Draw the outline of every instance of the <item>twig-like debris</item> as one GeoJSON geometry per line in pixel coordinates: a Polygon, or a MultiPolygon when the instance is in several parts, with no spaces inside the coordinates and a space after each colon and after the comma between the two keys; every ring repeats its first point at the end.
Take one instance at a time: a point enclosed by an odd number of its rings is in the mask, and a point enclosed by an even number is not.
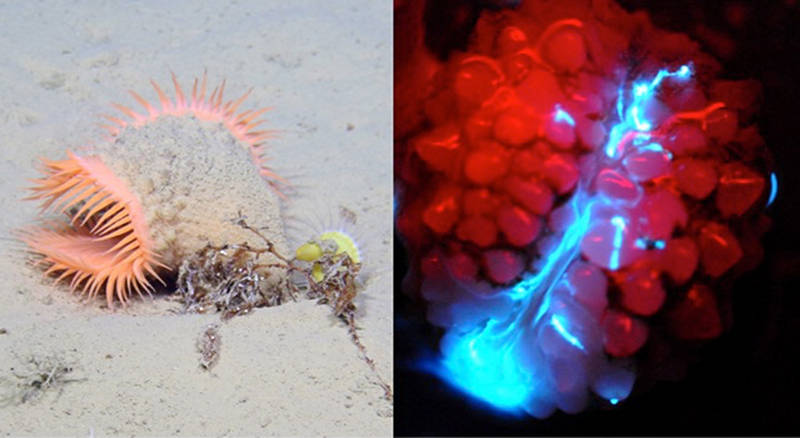
{"type": "Polygon", "coordinates": [[[209,370],[215,365],[219,358],[219,352],[221,344],[221,337],[218,332],[219,326],[218,324],[209,324],[203,332],[198,338],[197,343],[197,349],[201,354],[200,364],[203,369],[209,370]]]}
{"type": "Polygon", "coordinates": [[[383,379],[377,369],[374,360],[369,357],[363,344],[362,344],[358,335],[353,312],[348,312],[343,319],[346,320],[348,327],[348,331],[351,337],[352,342],[357,346],[362,358],[366,363],[374,374],[378,381],[378,385],[384,390],[384,394],[383,398],[389,402],[393,402],[393,392],[390,384],[383,379]]]}
{"type": "MultiPolygon", "coordinates": [[[[246,223],[246,218],[240,214],[232,222],[252,232],[263,241],[265,248],[250,247],[247,243],[217,247],[209,245],[184,261],[179,269],[178,280],[178,293],[184,305],[184,312],[203,313],[211,309],[221,312],[223,320],[246,313],[255,308],[279,305],[300,295],[330,306],[335,316],[347,324],[352,341],[384,390],[384,398],[392,401],[392,387],[381,378],[372,359],[368,355],[356,331],[354,300],[358,291],[357,277],[362,267],[345,252],[338,252],[338,244],[334,240],[312,241],[322,249],[322,256],[310,262],[289,258],[279,253],[272,242],[260,231],[246,223]],[[259,256],[269,252],[279,263],[258,263],[259,256]],[[284,275],[275,275],[276,270],[284,275]]],[[[209,326],[197,342],[202,355],[201,365],[208,370],[218,358],[219,338],[216,326],[209,326]]]]}
{"type": "Polygon", "coordinates": [[[59,396],[62,392],[65,384],[86,380],[85,378],[77,379],[67,378],[67,375],[73,372],[73,367],[60,358],[53,356],[44,358],[30,357],[26,363],[26,369],[20,372],[15,372],[12,367],[12,375],[17,379],[17,383],[10,383],[16,388],[8,388],[12,391],[0,399],[0,406],[17,405],[27,403],[34,403],[40,400],[46,392],[57,389],[59,396]]]}
{"type": "Polygon", "coordinates": [[[241,215],[241,211],[236,219],[234,219],[234,223],[239,226],[252,232],[258,236],[267,246],[267,248],[260,250],[259,249],[260,253],[267,252],[272,254],[287,265],[291,265],[291,260],[285,257],[275,250],[274,245],[271,241],[264,236],[261,232],[246,223],[246,216],[241,215]]]}
{"type": "Polygon", "coordinates": [[[258,257],[265,252],[278,253],[273,250],[252,248],[246,244],[239,245],[227,245],[219,247],[209,245],[185,260],[180,267],[177,283],[179,294],[184,305],[183,312],[204,313],[210,309],[222,312],[222,319],[228,319],[237,315],[245,314],[254,308],[279,305],[289,300],[296,300],[291,287],[285,277],[270,278],[270,272],[261,268],[275,268],[290,269],[285,263],[258,264],[258,257]]]}
{"type": "Polygon", "coordinates": [[[335,315],[347,324],[349,333],[353,343],[358,349],[361,356],[376,377],[379,385],[384,391],[384,398],[391,402],[393,398],[392,387],[380,375],[376,368],[374,360],[370,358],[358,335],[355,320],[356,307],[353,301],[357,295],[358,289],[356,279],[362,266],[355,262],[345,253],[337,253],[337,247],[335,242],[331,240],[314,242],[323,249],[322,256],[311,263],[294,260],[292,265],[305,274],[306,278],[302,284],[307,288],[306,295],[312,298],[318,298],[320,303],[328,304],[335,315]],[[317,265],[322,275],[321,279],[315,280],[312,275],[313,265],[317,265]]]}

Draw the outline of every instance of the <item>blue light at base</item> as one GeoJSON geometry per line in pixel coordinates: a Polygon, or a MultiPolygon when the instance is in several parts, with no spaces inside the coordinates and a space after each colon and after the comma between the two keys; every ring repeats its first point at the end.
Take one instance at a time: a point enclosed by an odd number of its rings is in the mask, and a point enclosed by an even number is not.
{"type": "Polygon", "coordinates": [[[534,377],[519,365],[517,358],[513,354],[513,343],[505,342],[505,336],[518,329],[515,324],[511,324],[504,330],[499,333],[494,333],[498,328],[498,320],[489,320],[484,327],[479,328],[456,339],[448,354],[442,360],[440,369],[435,370],[439,376],[470,395],[508,413],[518,413],[519,408],[526,400],[534,377]]]}
{"type": "MultiPolygon", "coordinates": [[[[535,375],[535,370],[527,369],[519,356],[534,347],[520,342],[531,342],[530,336],[523,337],[523,333],[536,335],[537,324],[548,324],[567,342],[585,353],[585,348],[580,339],[569,331],[571,322],[565,315],[550,314],[549,319],[543,319],[550,309],[550,296],[554,287],[564,275],[573,260],[580,257],[580,244],[589,228],[595,203],[608,201],[590,196],[580,184],[565,208],[571,209],[573,222],[566,227],[556,247],[547,254],[541,254],[542,259],[538,265],[538,271],[503,292],[515,302],[514,312],[505,318],[488,318],[480,325],[469,330],[456,326],[450,328],[442,341],[443,356],[439,362],[428,366],[429,370],[462,391],[507,413],[520,413],[525,403],[537,394],[538,388],[546,387],[549,376],[535,375]]],[[[652,122],[645,118],[644,110],[647,100],[653,97],[664,78],[686,81],[692,76],[692,68],[688,63],[673,71],[661,69],[651,81],[634,83],[631,90],[631,100],[626,108],[624,90],[620,87],[617,102],[618,123],[609,130],[608,142],[600,154],[612,159],[620,158],[627,144],[637,148],[670,154],[658,143],[651,141],[652,122]]],[[[628,225],[623,216],[613,216],[610,221],[616,229],[613,238],[611,270],[619,267],[624,234],[628,225]]],[[[575,120],[557,104],[552,118],[557,122],[564,122],[574,126],[575,120]]],[[[651,241],[639,238],[635,244],[641,248],[662,250],[667,242],[660,240],[651,241]]],[[[608,399],[612,405],[618,404],[622,399],[618,396],[608,399]]],[[[773,174],[773,192],[778,187],[773,174]]]]}
{"type": "MultiPolygon", "coordinates": [[[[448,333],[443,357],[439,367],[434,372],[457,388],[508,413],[518,413],[522,404],[528,399],[539,378],[520,366],[516,351],[523,323],[526,327],[536,324],[549,307],[548,294],[558,279],[562,277],[569,265],[579,254],[579,243],[590,225],[591,205],[581,193],[576,193],[568,206],[576,219],[565,231],[558,245],[547,257],[540,271],[504,292],[514,299],[522,303],[519,313],[502,322],[491,318],[483,325],[466,333],[448,333]]],[[[579,340],[568,331],[569,323],[563,316],[553,315],[548,322],[569,342],[578,348],[584,349],[579,340]]]]}

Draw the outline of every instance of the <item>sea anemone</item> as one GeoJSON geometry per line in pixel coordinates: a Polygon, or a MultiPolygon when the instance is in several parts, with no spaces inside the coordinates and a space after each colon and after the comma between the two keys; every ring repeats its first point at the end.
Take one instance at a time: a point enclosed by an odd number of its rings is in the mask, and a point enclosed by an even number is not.
{"type": "Polygon", "coordinates": [[[103,116],[114,125],[102,125],[112,137],[117,137],[126,126],[139,127],[164,115],[181,116],[189,114],[200,120],[222,123],[236,139],[248,147],[253,161],[261,174],[279,195],[283,196],[279,186],[287,182],[266,166],[265,146],[264,141],[273,133],[268,130],[255,130],[266,121],[258,118],[271,108],[235,112],[253,90],[251,89],[237,99],[222,103],[225,86],[225,80],[213,90],[210,96],[206,99],[207,74],[204,73],[198,95],[198,78],[193,81],[191,100],[187,102],[183,92],[173,72],[172,79],[175,88],[176,98],[174,102],[167,97],[154,80],[150,82],[157,93],[161,106],[160,110],[153,107],[149,102],[133,91],[128,92],[147,110],[147,115],[139,114],[127,107],[117,104],[111,105],[129,117],[131,122],[112,116],[103,116]]]}
{"type": "Polygon", "coordinates": [[[143,115],[121,105],[115,104],[130,120],[106,115],[113,124],[105,126],[110,135],[105,140],[78,153],[67,151],[67,159],[56,161],[41,159],[42,177],[35,180],[30,199],[42,201],[40,214],[50,211],[66,214],[68,221],[54,221],[22,231],[21,238],[47,267],[46,274],[57,274],[56,282],[70,278],[70,288],[92,298],[104,290],[108,306],[113,307],[114,296],[124,305],[133,291],[140,295],[153,291],[152,279],[162,281],[158,273],[177,268],[185,257],[209,244],[219,245],[244,242],[253,237],[231,221],[238,216],[248,217],[250,222],[266,228],[269,239],[280,249],[285,246],[276,193],[283,180],[266,166],[263,141],[271,135],[269,131],[254,131],[263,121],[257,119],[268,109],[237,111],[250,92],[235,100],[223,102],[224,81],[206,98],[206,74],[199,85],[195,78],[190,101],[186,98],[173,73],[176,98],[171,101],[153,81],[162,109],[156,109],[136,92],[130,92],[148,113],[143,115]]]}

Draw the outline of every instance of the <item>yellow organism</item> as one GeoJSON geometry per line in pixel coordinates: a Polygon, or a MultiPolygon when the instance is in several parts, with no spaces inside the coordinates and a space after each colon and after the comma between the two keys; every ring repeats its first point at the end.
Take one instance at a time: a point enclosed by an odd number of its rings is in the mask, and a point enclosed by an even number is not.
{"type": "MultiPolygon", "coordinates": [[[[296,251],[296,259],[312,263],[319,260],[325,253],[336,255],[346,254],[354,264],[361,264],[360,255],[355,241],[347,235],[338,231],[326,231],[318,236],[315,240],[310,241],[300,246],[296,251]],[[335,243],[335,251],[332,244],[329,248],[325,243],[327,241],[331,241],[335,243]]],[[[324,278],[321,264],[314,263],[311,274],[314,281],[319,282],[324,278]]]]}

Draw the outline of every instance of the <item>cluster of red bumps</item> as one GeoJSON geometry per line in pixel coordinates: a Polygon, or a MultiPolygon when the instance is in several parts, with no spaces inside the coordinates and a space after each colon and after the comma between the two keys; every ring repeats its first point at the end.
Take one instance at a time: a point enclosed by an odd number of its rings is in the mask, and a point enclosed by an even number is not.
{"type": "Polygon", "coordinates": [[[650,230],[662,235],[664,247],[643,249],[617,270],[601,266],[609,281],[608,306],[602,317],[606,352],[615,356],[628,356],[639,350],[648,338],[648,318],[663,315],[673,336],[687,341],[717,338],[725,323],[720,311],[719,294],[714,288],[719,278],[735,270],[753,269],[763,255],[759,240],[770,224],[757,210],[767,197],[762,141],[754,125],[746,126],[757,103],[758,87],[747,81],[712,81],[686,88],[666,86],[651,116],[687,115],[663,134],[670,159],[660,163],[649,157],[635,157],[625,162],[627,172],[593,165],[607,139],[607,131],[614,118],[619,86],[609,79],[590,72],[592,54],[579,23],[567,21],[560,26],[551,26],[535,44],[518,26],[499,28],[489,53],[455,55],[435,76],[436,90],[423,106],[428,127],[402,143],[398,175],[407,190],[396,223],[412,252],[422,257],[433,245],[442,248],[462,265],[459,272],[475,272],[475,281],[486,280],[498,285],[509,285],[520,277],[538,255],[531,249],[540,238],[558,227],[551,223],[550,211],[567,201],[580,181],[587,181],[591,190],[621,199],[640,188],[646,193],[635,209],[643,210],[650,230]],[[695,118],[711,101],[724,103],[695,118]]]}

